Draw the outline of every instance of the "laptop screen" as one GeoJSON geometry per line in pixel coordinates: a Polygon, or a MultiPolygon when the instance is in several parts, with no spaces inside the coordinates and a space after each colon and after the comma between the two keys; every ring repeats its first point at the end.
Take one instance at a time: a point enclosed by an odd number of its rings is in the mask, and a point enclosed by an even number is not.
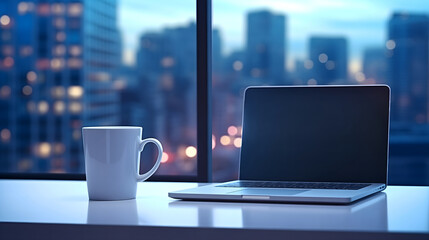
{"type": "Polygon", "coordinates": [[[389,87],[382,85],[372,86],[325,86],[303,87],[252,87],[247,89],[245,94],[243,124],[243,138],[240,161],[240,180],[330,182],[386,183],[387,174],[389,116],[389,100],[390,92],[389,87]]]}

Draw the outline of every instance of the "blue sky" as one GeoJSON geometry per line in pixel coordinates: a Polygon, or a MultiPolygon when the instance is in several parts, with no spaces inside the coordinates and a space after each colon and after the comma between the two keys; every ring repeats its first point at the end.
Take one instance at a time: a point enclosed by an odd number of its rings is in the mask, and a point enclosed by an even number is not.
{"type": "MultiPolygon", "coordinates": [[[[221,30],[224,49],[225,54],[237,49],[243,48],[245,41],[245,20],[247,12],[259,9],[268,9],[275,13],[286,15],[287,19],[286,27],[287,49],[287,57],[290,68],[295,59],[304,59],[307,55],[308,38],[313,35],[336,36],[345,36],[348,40],[348,45],[351,63],[350,67],[353,72],[359,70],[362,53],[366,47],[382,47],[386,41],[387,33],[387,23],[392,13],[397,11],[429,14],[429,1],[425,0],[361,0],[357,1],[343,0],[263,0],[213,0],[213,25],[221,30]]],[[[164,27],[183,25],[195,20],[196,0],[159,0],[155,1],[143,0],[119,0],[119,26],[122,33],[124,44],[124,59],[128,64],[133,64],[133,56],[138,46],[138,38],[143,32],[152,31],[158,31],[164,27]]]]}

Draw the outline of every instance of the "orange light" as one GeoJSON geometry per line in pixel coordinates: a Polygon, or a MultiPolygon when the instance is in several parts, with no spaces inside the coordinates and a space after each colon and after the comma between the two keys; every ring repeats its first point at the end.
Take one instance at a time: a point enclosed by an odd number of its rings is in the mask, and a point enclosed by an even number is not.
{"type": "Polygon", "coordinates": [[[230,144],[231,142],[231,140],[229,136],[224,135],[224,137],[223,135],[220,139],[220,143],[225,146],[230,144]]]}
{"type": "Polygon", "coordinates": [[[169,155],[165,152],[162,153],[161,163],[165,163],[168,162],[169,158],[169,155]]]}
{"type": "Polygon", "coordinates": [[[186,156],[190,158],[192,158],[196,156],[197,154],[197,150],[196,148],[192,146],[188,146],[185,151],[186,156]]]}
{"type": "Polygon", "coordinates": [[[37,152],[39,157],[46,158],[50,156],[51,152],[51,146],[50,144],[46,142],[41,142],[43,143],[39,143],[39,145],[37,147],[37,152]]]}

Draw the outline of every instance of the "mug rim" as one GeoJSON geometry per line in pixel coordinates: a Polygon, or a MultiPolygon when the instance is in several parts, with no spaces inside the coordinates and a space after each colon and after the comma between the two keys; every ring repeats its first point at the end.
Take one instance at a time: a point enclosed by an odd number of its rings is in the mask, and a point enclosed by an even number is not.
{"type": "Polygon", "coordinates": [[[109,130],[126,129],[142,129],[142,127],[138,126],[88,126],[81,129],[86,130],[109,130]]]}

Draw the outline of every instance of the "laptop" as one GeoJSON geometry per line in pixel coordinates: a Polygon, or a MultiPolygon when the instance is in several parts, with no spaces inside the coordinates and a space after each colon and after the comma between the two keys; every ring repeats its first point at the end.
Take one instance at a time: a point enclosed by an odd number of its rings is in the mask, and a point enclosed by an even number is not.
{"type": "Polygon", "coordinates": [[[207,200],[269,202],[291,202],[347,204],[385,189],[387,184],[390,96],[390,88],[386,85],[359,85],[357,86],[292,86],[270,87],[250,87],[246,89],[244,100],[242,144],[240,155],[239,180],[222,183],[216,183],[191,189],[170,192],[169,197],[190,200],[207,200]]]}

